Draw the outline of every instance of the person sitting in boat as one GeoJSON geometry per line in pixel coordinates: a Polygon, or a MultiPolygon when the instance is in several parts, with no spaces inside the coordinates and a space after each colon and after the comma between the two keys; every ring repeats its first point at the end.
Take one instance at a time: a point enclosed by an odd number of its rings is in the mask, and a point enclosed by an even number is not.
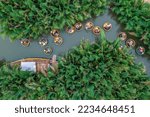
{"type": "Polygon", "coordinates": [[[135,45],[135,41],[133,39],[129,39],[126,41],[126,45],[129,47],[134,47],[135,45]]]}
{"type": "Polygon", "coordinates": [[[142,53],[144,53],[145,49],[143,47],[139,47],[139,51],[142,53]]]}
{"type": "Polygon", "coordinates": [[[136,49],[137,54],[142,55],[145,53],[145,48],[140,46],[136,49]]]}

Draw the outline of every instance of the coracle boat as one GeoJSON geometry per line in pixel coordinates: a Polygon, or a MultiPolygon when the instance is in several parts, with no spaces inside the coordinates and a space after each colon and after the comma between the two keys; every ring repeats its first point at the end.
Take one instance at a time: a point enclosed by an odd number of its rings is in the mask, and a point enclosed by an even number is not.
{"type": "Polygon", "coordinates": [[[85,25],[85,29],[88,30],[92,30],[94,26],[94,24],[93,23],[89,21],[89,23],[88,21],[85,25]]]}
{"type": "Polygon", "coordinates": [[[145,48],[141,46],[140,46],[136,48],[136,53],[139,55],[144,55],[145,51],[145,48]]]}
{"type": "Polygon", "coordinates": [[[45,38],[41,38],[39,41],[39,45],[43,46],[42,47],[47,45],[48,44],[48,40],[45,38]]]}
{"type": "Polygon", "coordinates": [[[63,41],[64,40],[60,37],[55,37],[54,39],[54,43],[57,45],[62,45],[63,41]]]}
{"type": "Polygon", "coordinates": [[[31,42],[30,43],[30,39],[22,39],[21,41],[21,45],[25,47],[28,47],[29,46],[31,42]]]}
{"type": "Polygon", "coordinates": [[[60,35],[60,31],[59,30],[55,30],[55,29],[50,32],[50,33],[52,37],[59,37],[60,35]]]}
{"type": "Polygon", "coordinates": [[[108,22],[105,22],[103,25],[103,29],[106,31],[108,31],[112,28],[112,24],[108,22]]]}
{"type": "Polygon", "coordinates": [[[80,31],[83,27],[82,23],[78,22],[79,23],[76,23],[74,27],[75,27],[77,31],[80,31]]]}
{"type": "Polygon", "coordinates": [[[69,27],[67,27],[66,30],[67,33],[71,34],[75,32],[76,28],[73,26],[69,27]]]}
{"type": "Polygon", "coordinates": [[[127,39],[127,34],[124,32],[120,32],[118,35],[119,38],[123,41],[127,39]]]}
{"type": "Polygon", "coordinates": [[[95,26],[92,31],[94,31],[92,32],[96,35],[99,35],[100,33],[100,27],[99,26],[95,26]]]}
{"type": "Polygon", "coordinates": [[[135,40],[131,39],[127,39],[129,40],[126,40],[126,46],[129,47],[135,47],[136,44],[135,40]]]}
{"type": "Polygon", "coordinates": [[[48,55],[52,54],[53,50],[51,47],[47,47],[44,49],[44,53],[48,55]]]}

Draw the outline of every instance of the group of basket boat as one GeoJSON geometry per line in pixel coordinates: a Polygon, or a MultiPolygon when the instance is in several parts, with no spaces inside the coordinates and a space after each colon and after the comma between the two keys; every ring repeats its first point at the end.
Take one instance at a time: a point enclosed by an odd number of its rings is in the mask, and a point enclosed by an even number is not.
{"type": "MultiPolygon", "coordinates": [[[[70,34],[74,33],[76,31],[80,31],[84,26],[85,30],[91,30],[93,34],[97,36],[99,35],[101,30],[100,26],[95,26],[93,22],[89,21],[87,22],[86,22],[85,26],[80,22],[76,23],[74,26],[68,27],[66,28],[66,32],[70,34]]],[[[51,31],[50,34],[53,38],[53,42],[57,45],[62,45],[64,41],[62,37],[61,36],[60,31],[56,29],[55,29],[51,31]]],[[[123,42],[124,40],[127,47],[135,47],[136,43],[135,40],[131,39],[127,39],[127,34],[124,32],[120,32],[118,35],[118,36],[123,42]]],[[[44,53],[49,55],[50,54],[53,52],[53,48],[47,46],[48,44],[48,40],[49,39],[42,37],[38,42],[41,47],[44,47],[44,53]]],[[[111,30],[112,28],[112,24],[110,22],[106,22],[103,24],[103,28],[106,32],[111,30]]],[[[138,46],[136,49],[136,53],[139,55],[143,55],[145,52],[145,48],[141,46],[138,46]]],[[[22,45],[26,47],[28,47],[30,45],[31,41],[30,39],[22,39],[21,42],[22,45]]]]}

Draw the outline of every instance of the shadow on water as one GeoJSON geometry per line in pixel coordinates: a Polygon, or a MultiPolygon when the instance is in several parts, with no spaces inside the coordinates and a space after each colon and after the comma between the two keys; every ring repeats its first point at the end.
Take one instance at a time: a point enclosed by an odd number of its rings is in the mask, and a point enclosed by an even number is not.
{"type": "MultiPolygon", "coordinates": [[[[49,58],[53,55],[45,55],[43,51],[44,49],[44,47],[40,47],[40,46],[37,41],[32,42],[30,46],[29,47],[25,47],[21,46],[20,41],[16,41],[12,43],[9,39],[3,40],[4,39],[0,39],[0,59],[6,58],[5,59],[8,61],[14,61],[20,59],[31,57],[40,57],[49,58]]],[[[91,31],[87,31],[83,29],[81,31],[77,31],[73,34],[68,34],[64,31],[65,30],[61,31],[61,36],[63,37],[64,41],[64,43],[60,46],[55,45],[51,36],[46,36],[49,42],[48,45],[49,46],[53,48],[53,52],[52,54],[60,55],[64,55],[66,53],[75,46],[80,44],[81,40],[87,39],[91,41],[92,43],[95,39],[95,36],[93,35],[91,31]]],[[[113,26],[111,30],[112,31],[110,31],[106,33],[106,37],[111,41],[113,41],[116,39],[119,32],[122,31],[124,26],[119,23],[114,15],[107,10],[108,11],[104,14],[93,19],[86,20],[88,21],[92,21],[94,24],[100,26],[101,28],[103,24],[107,21],[109,21],[112,25],[113,26]]],[[[144,64],[146,66],[147,72],[150,76],[150,58],[146,56],[139,56],[136,54],[134,49],[131,50],[131,51],[134,56],[136,57],[135,61],[138,63],[140,62],[144,64]]],[[[133,39],[135,38],[130,36],[127,38],[133,38],[133,39]]],[[[82,23],[84,25],[86,21],[82,23]]]]}

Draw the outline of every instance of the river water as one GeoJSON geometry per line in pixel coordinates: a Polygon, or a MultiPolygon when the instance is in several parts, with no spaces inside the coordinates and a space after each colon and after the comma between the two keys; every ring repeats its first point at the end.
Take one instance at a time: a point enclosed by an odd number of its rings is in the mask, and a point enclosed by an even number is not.
{"type": "MultiPolygon", "coordinates": [[[[43,48],[39,45],[37,41],[32,42],[29,47],[23,47],[20,43],[20,41],[10,42],[10,40],[8,38],[4,40],[2,39],[0,39],[0,59],[5,59],[8,61],[14,61],[20,59],[31,57],[40,57],[49,58],[54,54],[59,55],[63,55],[69,51],[67,50],[69,50],[75,46],[79,45],[81,41],[81,40],[86,39],[93,41],[95,40],[95,36],[93,35],[91,31],[87,31],[83,29],[80,31],[78,31],[73,34],[69,34],[64,31],[65,30],[61,31],[61,36],[63,37],[64,41],[64,43],[60,46],[55,45],[51,36],[45,36],[49,41],[48,46],[52,47],[53,48],[53,52],[52,55],[45,55],[45,53],[43,51],[44,48],[43,48]]],[[[120,28],[122,27],[117,21],[114,16],[107,11],[106,13],[93,19],[86,20],[88,21],[92,21],[94,24],[102,27],[103,24],[107,21],[108,21],[113,24],[111,25],[113,26],[111,30],[110,31],[106,33],[107,38],[111,41],[115,40],[117,38],[117,34],[124,28],[120,28]]],[[[150,75],[150,58],[145,56],[138,56],[133,49],[131,50],[134,56],[135,54],[136,60],[134,60],[138,63],[140,62],[144,64],[146,68],[148,74],[150,75]]],[[[84,24],[86,22],[85,20],[84,24]]]]}

